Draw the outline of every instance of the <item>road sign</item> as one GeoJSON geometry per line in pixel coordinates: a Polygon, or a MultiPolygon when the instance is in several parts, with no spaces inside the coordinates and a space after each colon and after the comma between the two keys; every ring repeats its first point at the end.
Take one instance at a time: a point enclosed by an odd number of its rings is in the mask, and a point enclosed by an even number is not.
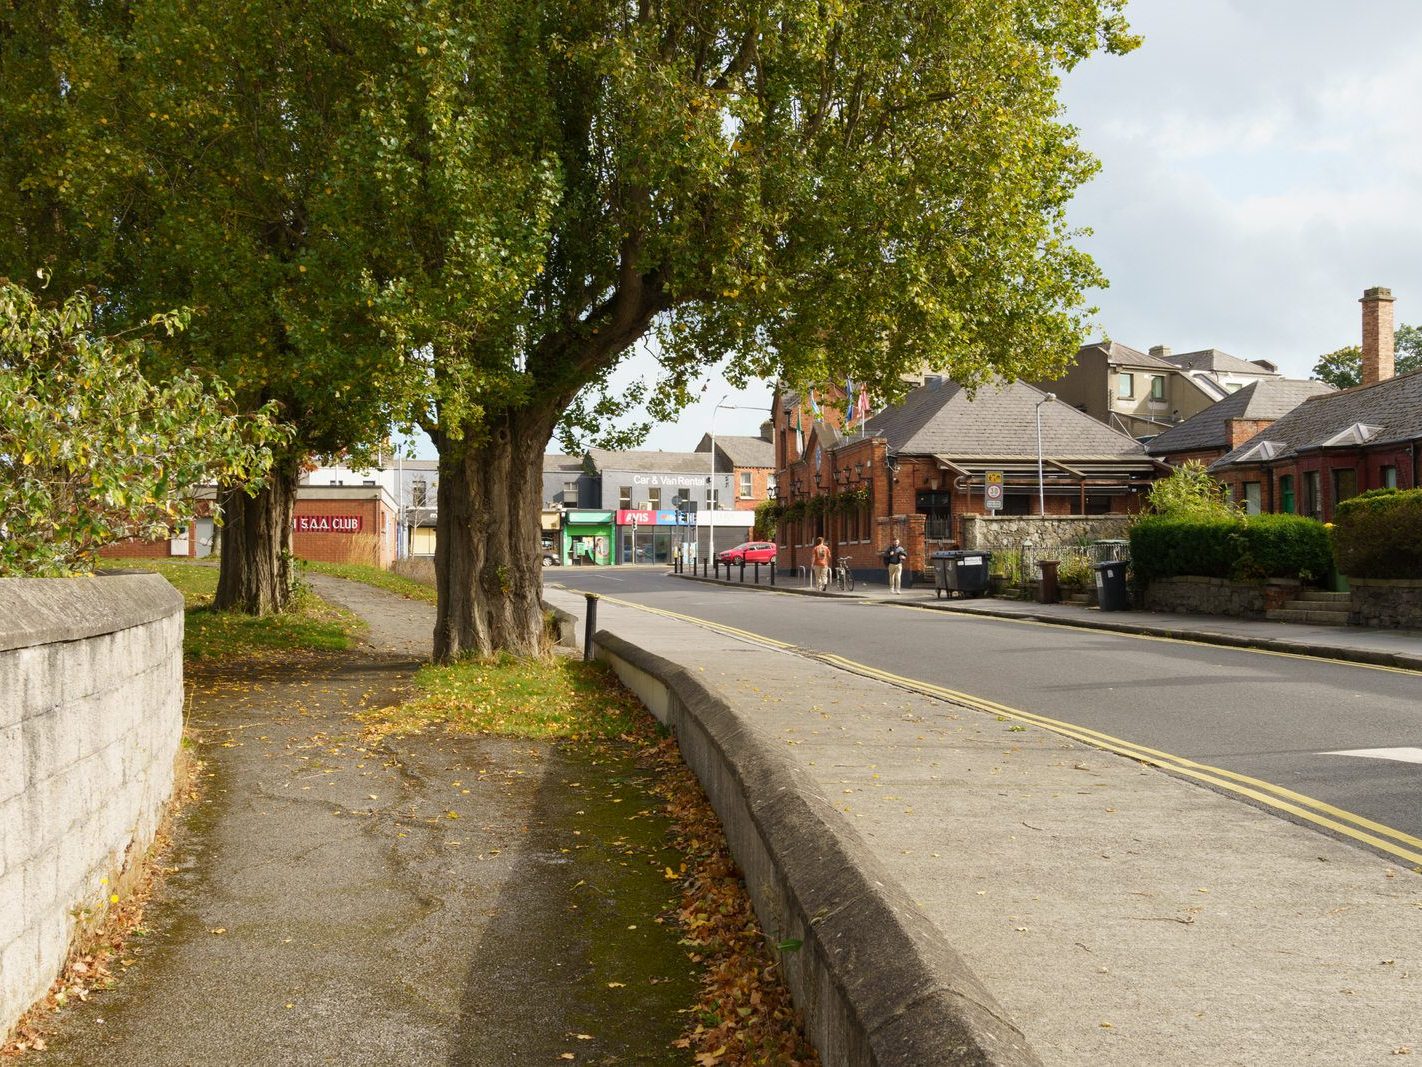
{"type": "Polygon", "coordinates": [[[1000,511],[1003,506],[1003,471],[987,471],[985,475],[985,506],[990,511],[1000,511]]]}

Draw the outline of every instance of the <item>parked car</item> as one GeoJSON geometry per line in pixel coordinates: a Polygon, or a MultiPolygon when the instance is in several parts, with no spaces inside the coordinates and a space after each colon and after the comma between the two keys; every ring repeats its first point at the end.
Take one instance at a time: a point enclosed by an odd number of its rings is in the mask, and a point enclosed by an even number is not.
{"type": "Polygon", "coordinates": [[[560,565],[561,561],[555,549],[553,539],[545,537],[541,539],[542,566],[549,566],[560,565]]]}
{"type": "Polygon", "coordinates": [[[775,561],[777,553],[777,547],[774,543],[766,542],[746,542],[723,551],[719,553],[717,558],[721,563],[736,564],[743,562],[750,564],[758,562],[767,563],[775,561]]]}

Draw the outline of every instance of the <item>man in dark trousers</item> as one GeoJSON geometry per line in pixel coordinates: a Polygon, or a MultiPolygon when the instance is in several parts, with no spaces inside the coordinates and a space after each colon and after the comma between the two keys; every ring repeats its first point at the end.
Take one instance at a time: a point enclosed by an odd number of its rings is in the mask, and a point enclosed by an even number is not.
{"type": "Polygon", "coordinates": [[[888,570],[888,581],[890,592],[898,596],[901,591],[901,580],[903,565],[907,558],[907,551],[902,546],[898,538],[894,538],[884,555],[884,559],[888,570]]]}

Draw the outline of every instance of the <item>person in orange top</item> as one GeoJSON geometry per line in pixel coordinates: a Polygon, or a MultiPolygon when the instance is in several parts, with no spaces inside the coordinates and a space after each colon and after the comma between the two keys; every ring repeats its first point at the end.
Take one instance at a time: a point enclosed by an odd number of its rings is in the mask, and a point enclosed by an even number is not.
{"type": "Polygon", "coordinates": [[[827,590],[831,558],[831,553],[822,536],[816,538],[812,551],[812,574],[814,587],[822,591],[827,590]]]}

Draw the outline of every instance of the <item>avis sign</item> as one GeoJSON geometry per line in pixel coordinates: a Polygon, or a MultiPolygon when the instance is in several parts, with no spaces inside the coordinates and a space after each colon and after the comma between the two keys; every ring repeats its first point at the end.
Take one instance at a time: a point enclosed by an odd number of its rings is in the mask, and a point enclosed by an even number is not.
{"type": "Polygon", "coordinates": [[[986,509],[990,511],[1000,511],[1003,506],[1003,471],[986,471],[985,476],[985,485],[984,496],[986,509]]]}
{"type": "Polygon", "coordinates": [[[294,530],[299,533],[333,533],[350,534],[359,533],[362,528],[362,517],[358,515],[301,515],[294,518],[294,530]]]}

